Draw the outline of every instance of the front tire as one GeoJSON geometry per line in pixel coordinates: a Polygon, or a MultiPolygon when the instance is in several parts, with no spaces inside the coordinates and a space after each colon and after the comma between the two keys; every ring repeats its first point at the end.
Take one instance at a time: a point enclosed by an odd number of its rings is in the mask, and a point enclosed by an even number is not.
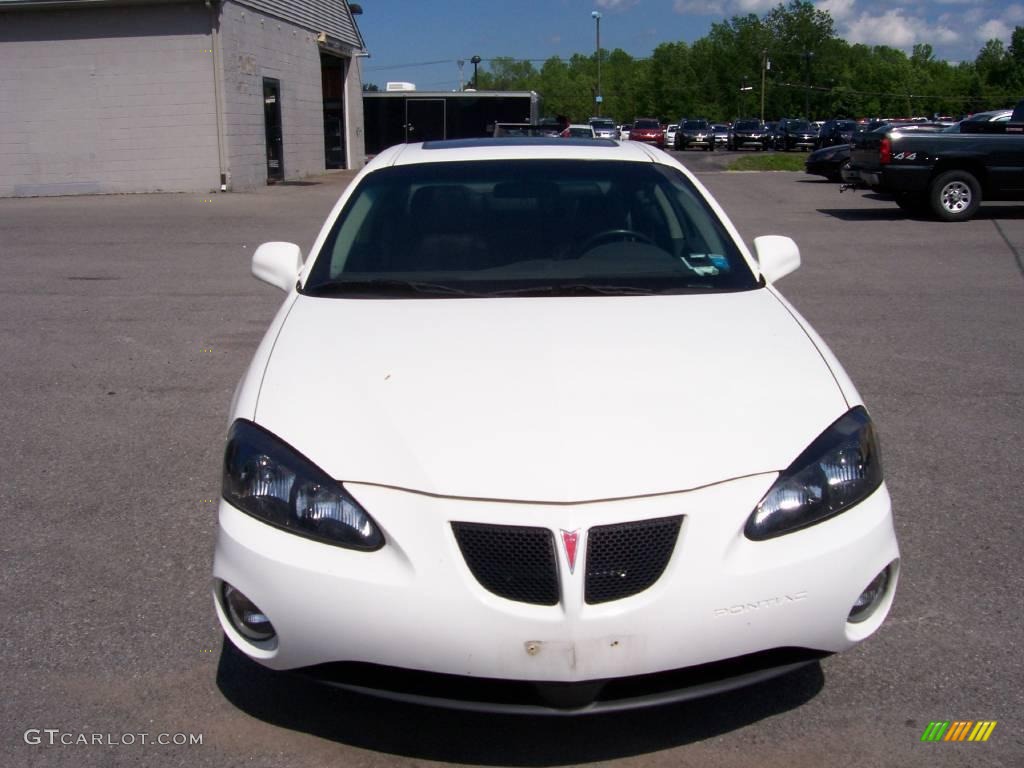
{"type": "Polygon", "coordinates": [[[971,173],[961,170],[952,170],[941,174],[934,179],[929,188],[928,203],[933,213],[941,220],[951,222],[967,221],[973,217],[979,208],[981,200],[981,188],[977,180],[971,173]]]}

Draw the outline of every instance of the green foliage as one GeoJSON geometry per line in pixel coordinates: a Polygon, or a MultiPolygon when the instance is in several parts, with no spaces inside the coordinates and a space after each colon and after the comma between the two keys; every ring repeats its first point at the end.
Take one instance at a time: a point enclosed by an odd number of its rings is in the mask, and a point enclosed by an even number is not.
{"type": "Polygon", "coordinates": [[[804,171],[806,155],[802,153],[793,154],[789,153],[775,152],[777,153],[758,153],[754,155],[745,155],[734,160],[727,166],[727,170],[734,171],[804,171]]]}
{"type": "MultiPolygon", "coordinates": [[[[931,44],[916,44],[911,54],[885,46],[852,45],[837,37],[832,17],[806,0],[791,0],[760,16],[748,14],[713,23],[707,35],[689,45],[684,41],[660,43],[646,60],[635,58],[620,49],[600,52],[600,90],[603,97],[602,114],[624,123],[638,117],[654,117],[673,122],[684,116],[724,120],[760,115],[763,100],[765,118],[898,117],[939,114],[954,115],[1013,105],[1024,96],[1024,27],[1016,26],[1008,49],[998,39],[987,42],[973,62],[952,63],[936,59],[931,44]]],[[[582,121],[595,113],[598,88],[598,55],[577,53],[567,60],[551,57],[539,69],[530,62],[508,58],[492,59],[479,70],[479,89],[535,90],[543,96],[544,113],[582,121]]]]}

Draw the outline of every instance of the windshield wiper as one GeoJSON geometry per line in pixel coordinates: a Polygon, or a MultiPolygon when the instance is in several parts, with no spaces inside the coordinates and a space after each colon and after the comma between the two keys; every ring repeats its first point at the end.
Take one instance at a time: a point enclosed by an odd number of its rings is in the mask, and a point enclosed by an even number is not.
{"type": "Polygon", "coordinates": [[[385,279],[336,280],[314,286],[305,290],[307,294],[320,297],[349,294],[377,294],[393,296],[403,296],[428,294],[450,296],[484,297],[490,294],[471,291],[444,284],[430,282],[387,278],[385,279]]]}
{"type": "Polygon", "coordinates": [[[529,296],[533,295],[542,296],[611,295],[651,295],[661,292],[656,290],[641,287],[624,285],[579,283],[575,284],[546,285],[494,291],[487,295],[491,296],[529,296]]]}

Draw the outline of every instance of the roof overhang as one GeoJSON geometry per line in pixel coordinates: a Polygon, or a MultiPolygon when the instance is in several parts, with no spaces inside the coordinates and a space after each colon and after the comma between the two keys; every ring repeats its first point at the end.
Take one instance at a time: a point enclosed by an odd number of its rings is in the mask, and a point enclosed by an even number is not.
{"type": "Polygon", "coordinates": [[[103,7],[137,5],[190,4],[217,2],[220,0],[0,0],[0,11],[7,10],[43,10],[94,7],[103,7]]]}

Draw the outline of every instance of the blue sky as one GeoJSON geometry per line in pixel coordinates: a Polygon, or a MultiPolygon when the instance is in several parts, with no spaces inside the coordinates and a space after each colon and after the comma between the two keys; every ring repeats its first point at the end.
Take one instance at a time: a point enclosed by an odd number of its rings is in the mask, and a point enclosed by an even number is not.
{"type": "MultiPolygon", "coordinates": [[[[590,12],[601,11],[601,45],[608,50],[620,48],[637,57],[647,56],[660,42],[679,41],[691,42],[705,35],[713,22],[748,13],[761,15],[778,3],[774,0],[450,0],[429,3],[422,0],[360,0],[364,13],[356,18],[372,57],[364,60],[364,80],[383,87],[386,81],[413,81],[420,90],[450,90],[459,87],[458,59],[464,59],[464,77],[468,81],[472,73],[471,56],[537,59],[536,66],[549,57],[593,52],[595,44],[595,23],[590,12]]],[[[1014,25],[1024,25],[1024,0],[816,0],[815,5],[832,13],[839,35],[851,42],[889,45],[909,52],[916,42],[931,43],[937,57],[953,61],[972,60],[987,39],[998,38],[1008,45],[1014,25]]]]}

